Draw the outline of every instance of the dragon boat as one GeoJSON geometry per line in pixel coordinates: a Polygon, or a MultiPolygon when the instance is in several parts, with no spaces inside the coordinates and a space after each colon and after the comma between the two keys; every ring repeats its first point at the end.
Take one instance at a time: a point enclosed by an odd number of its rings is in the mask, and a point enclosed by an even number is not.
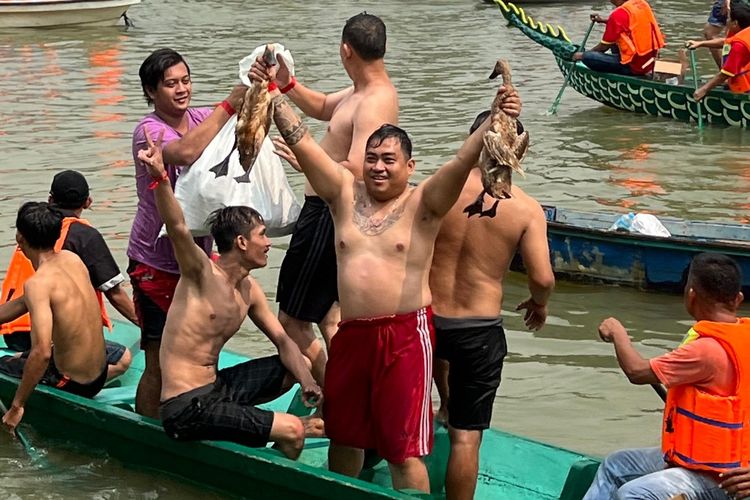
{"type": "MultiPolygon", "coordinates": [[[[129,323],[115,322],[114,330],[106,337],[130,347],[134,357],[130,369],[124,374],[113,380],[93,399],[87,399],[46,386],[39,385],[28,400],[21,428],[33,427],[34,445],[44,436],[44,446],[72,447],[81,453],[83,447],[99,453],[103,452],[133,468],[156,472],[155,482],[161,474],[166,474],[216,492],[223,496],[276,500],[307,498],[333,500],[418,499],[444,499],[444,480],[449,448],[447,430],[436,425],[434,452],[426,459],[433,494],[392,489],[387,463],[373,461],[357,479],[327,471],[328,439],[307,439],[300,459],[293,462],[271,447],[253,448],[233,443],[212,441],[178,442],[168,437],[158,421],[134,413],[135,391],[144,367],[144,354],[139,348],[139,330],[129,323]]],[[[476,500],[580,500],[594,477],[599,461],[589,456],[491,428],[485,432],[480,451],[480,468],[476,496],[476,500]]],[[[302,415],[311,412],[302,403],[296,386],[279,398],[261,406],[270,410],[302,415]]],[[[5,402],[11,401],[20,380],[0,374],[0,398],[5,402]]],[[[249,358],[225,349],[220,355],[219,368],[243,362],[249,358]]],[[[11,353],[0,339],[0,355],[11,353]]],[[[44,466],[58,467],[47,459],[44,466]]]]}
{"type": "Polygon", "coordinates": [[[551,51],[563,76],[569,79],[569,85],[582,95],[614,108],[627,111],[674,119],[687,122],[697,121],[699,111],[705,123],[728,126],[750,127],[750,94],[738,94],[722,89],[715,89],[708,93],[698,105],[692,96],[694,89],[693,85],[676,85],[643,77],[618,75],[593,71],[581,63],[572,61],[572,54],[580,50],[580,46],[572,42],[562,26],[536,21],[519,6],[503,0],[494,0],[509,25],[516,28],[533,41],[551,51]]]}

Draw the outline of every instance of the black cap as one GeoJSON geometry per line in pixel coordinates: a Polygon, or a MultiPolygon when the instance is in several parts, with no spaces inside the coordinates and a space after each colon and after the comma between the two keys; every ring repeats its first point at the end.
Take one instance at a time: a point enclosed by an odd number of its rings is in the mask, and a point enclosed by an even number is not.
{"type": "Polygon", "coordinates": [[[56,174],[53,179],[50,191],[53,203],[60,208],[71,209],[77,209],[82,208],[89,196],[89,187],[85,178],[81,173],[71,170],[66,170],[56,174]]]}

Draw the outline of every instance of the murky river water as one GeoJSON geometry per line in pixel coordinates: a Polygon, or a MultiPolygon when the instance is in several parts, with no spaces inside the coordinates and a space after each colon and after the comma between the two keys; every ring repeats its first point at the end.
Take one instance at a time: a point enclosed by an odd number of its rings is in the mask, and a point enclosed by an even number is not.
{"type": "MultiPolygon", "coordinates": [[[[153,49],[169,45],[187,57],[194,74],[194,105],[219,102],[236,81],[236,62],[262,42],[281,41],[294,52],[300,80],[317,89],[330,92],[348,84],[338,59],[338,42],[344,19],[365,9],[382,17],[389,28],[387,64],[401,96],[401,123],[413,136],[420,180],[454,153],[476,113],[487,107],[495,88],[485,79],[497,57],[509,58],[524,102],[523,120],[532,137],[527,179],[517,181],[540,201],[565,207],[592,210],[648,210],[658,214],[724,221],[748,221],[750,178],[747,156],[750,134],[744,130],[709,128],[701,134],[691,125],[611,110],[568,90],[556,117],[544,115],[563,81],[550,54],[506,26],[495,7],[475,0],[436,0],[425,3],[386,1],[273,2],[274,9],[237,0],[169,0],[143,3],[129,10],[136,28],[29,30],[0,31],[0,260],[3,270],[12,250],[14,212],[23,201],[45,199],[53,174],[68,167],[87,174],[96,204],[87,216],[106,236],[123,270],[126,263],[125,248],[135,205],[130,135],[137,120],[149,111],[142,98],[137,73],[141,61],[153,49]]],[[[509,353],[492,425],[597,455],[625,446],[655,445],[658,440],[660,402],[650,388],[630,386],[618,370],[611,346],[596,340],[596,325],[609,314],[623,319],[644,355],[655,355],[674,346],[690,323],[679,297],[643,293],[622,288],[559,283],[553,297],[548,325],[539,333],[527,333],[517,314],[506,312],[509,353]]],[[[0,435],[0,496],[8,498],[205,498],[207,493],[154,474],[130,470],[96,452],[49,447],[31,431],[31,435],[56,466],[53,471],[31,467],[20,450],[0,435]]],[[[662,0],[655,5],[673,54],[680,41],[700,34],[710,0],[662,0]]],[[[582,39],[591,10],[609,11],[609,3],[601,1],[528,6],[535,19],[562,23],[573,40],[582,39]]],[[[288,239],[275,240],[268,268],[255,272],[272,298],[278,270],[288,239]]],[[[270,352],[271,344],[248,326],[229,345],[248,354],[270,352]]],[[[506,310],[526,297],[524,276],[514,274],[506,285],[506,310]]],[[[699,55],[702,75],[715,72],[707,54],[699,55]]],[[[293,186],[301,193],[303,178],[290,173],[293,186]]],[[[315,123],[312,128],[319,138],[324,126],[315,123]]]]}

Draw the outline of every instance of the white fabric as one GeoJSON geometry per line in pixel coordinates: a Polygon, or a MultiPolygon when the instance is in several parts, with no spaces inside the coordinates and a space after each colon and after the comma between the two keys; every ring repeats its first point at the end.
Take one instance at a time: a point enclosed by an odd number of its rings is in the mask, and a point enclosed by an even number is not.
{"type": "MultiPolygon", "coordinates": [[[[209,235],[209,230],[205,223],[210,213],[218,208],[240,205],[250,206],[259,212],[264,219],[269,236],[280,236],[290,234],[299,215],[301,207],[289,184],[280,158],[273,152],[274,148],[270,138],[266,137],[257,159],[250,172],[249,182],[238,183],[235,178],[245,173],[239,162],[239,153],[237,149],[232,150],[235,139],[235,127],[237,119],[236,114],[225,125],[209,144],[195,163],[181,172],[175,187],[175,195],[183,210],[186,222],[194,236],[209,235]],[[209,170],[227,157],[230,152],[227,175],[219,176],[209,170]]],[[[166,231],[163,226],[159,236],[166,236],[166,231]]]]}
{"type": "MultiPolygon", "coordinates": [[[[233,115],[207,146],[200,157],[189,167],[182,170],[175,187],[175,195],[183,210],[186,222],[194,236],[204,236],[210,234],[205,221],[210,213],[219,208],[241,205],[250,206],[259,212],[264,219],[269,236],[282,236],[291,233],[301,210],[300,204],[290,186],[280,159],[275,153],[270,137],[266,137],[259,154],[251,169],[248,182],[237,182],[236,178],[246,173],[239,162],[239,151],[234,147],[237,116],[233,115]],[[224,161],[229,156],[226,175],[218,175],[211,170],[224,161]]],[[[263,53],[266,45],[261,45],[239,62],[240,78],[245,85],[252,85],[246,75],[252,64],[263,53]]],[[[294,62],[290,52],[280,44],[274,44],[274,53],[280,54],[289,68],[290,74],[294,75],[294,62]]],[[[162,227],[159,237],[166,236],[166,228],[162,227]]]]}
{"type": "MultiPolygon", "coordinates": [[[[239,63],[239,77],[242,83],[247,86],[251,86],[252,84],[248,76],[248,73],[252,65],[265,51],[266,45],[262,45],[255,48],[251,54],[242,59],[239,63]]],[[[294,76],[294,60],[289,50],[286,50],[282,44],[276,43],[273,44],[274,50],[274,56],[280,55],[288,69],[291,76],[294,76]]]]}

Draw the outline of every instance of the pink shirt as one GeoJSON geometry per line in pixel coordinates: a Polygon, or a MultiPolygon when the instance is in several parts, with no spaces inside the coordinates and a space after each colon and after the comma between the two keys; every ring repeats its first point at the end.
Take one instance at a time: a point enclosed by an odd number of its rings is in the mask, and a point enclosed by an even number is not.
{"type": "MultiPolygon", "coordinates": [[[[152,181],[145,167],[137,158],[138,151],[146,148],[144,127],[147,127],[150,137],[155,140],[159,137],[160,131],[164,129],[163,146],[182,137],[180,133],[164,122],[159,116],[152,112],[144,117],[137,125],[133,133],[132,150],[135,168],[136,186],[138,202],[129,240],[127,255],[131,259],[163,271],[178,274],[179,270],[169,237],[157,238],[162,224],[156,205],[153,191],[147,188],[152,181]]],[[[188,130],[195,128],[212,113],[213,108],[188,108],[188,130]]],[[[166,165],[167,172],[173,187],[183,166],[166,165]]],[[[194,240],[209,256],[212,248],[212,240],[209,236],[194,240]]]]}
{"type": "Polygon", "coordinates": [[[670,352],[649,360],[652,369],[660,381],[668,388],[680,385],[692,384],[708,392],[722,396],[728,396],[734,394],[736,389],[736,374],[735,369],[728,354],[717,340],[706,337],[700,337],[685,344],[670,352]]]}

